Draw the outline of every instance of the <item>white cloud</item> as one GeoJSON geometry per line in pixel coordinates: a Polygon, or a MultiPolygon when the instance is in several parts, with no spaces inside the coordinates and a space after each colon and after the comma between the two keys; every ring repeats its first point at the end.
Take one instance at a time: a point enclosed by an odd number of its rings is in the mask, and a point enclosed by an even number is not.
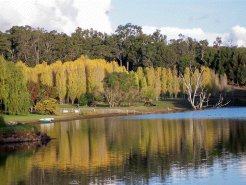
{"type": "Polygon", "coordinates": [[[246,27],[244,27],[237,25],[238,26],[234,26],[232,29],[232,31],[230,35],[230,39],[232,40],[234,45],[236,45],[240,47],[242,46],[246,47],[246,27]]]}
{"type": "Polygon", "coordinates": [[[5,31],[13,26],[18,25],[20,26],[29,25],[33,27],[41,27],[48,30],[56,30],[60,32],[70,33],[74,31],[78,26],[83,29],[87,29],[91,28],[95,29],[99,31],[110,33],[112,32],[112,27],[107,13],[110,9],[111,5],[111,0],[10,0],[0,0],[1,7],[5,7],[0,10],[0,27],[1,31],[5,31]]]}
{"type": "Polygon", "coordinates": [[[143,28],[143,32],[150,34],[154,32],[157,29],[161,30],[162,34],[166,35],[168,40],[173,39],[177,39],[180,33],[186,36],[186,37],[190,37],[195,39],[199,41],[200,40],[202,40],[207,39],[210,45],[212,45],[215,40],[218,36],[222,38],[222,40],[227,40],[229,33],[208,33],[204,32],[201,28],[184,28],[186,29],[175,27],[160,27],[160,28],[148,26],[144,26],[143,28]]]}
{"type": "MultiPolygon", "coordinates": [[[[59,32],[71,33],[78,27],[85,29],[92,28],[99,31],[109,33],[113,32],[111,23],[107,12],[110,11],[112,0],[0,0],[1,7],[5,7],[0,10],[0,30],[5,31],[16,25],[22,26],[27,25],[34,27],[40,27],[49,31],[56,30],[59,32]]],[[[223,33],[206,32],[201,28],[195,28],[163,27],[143,26],[143,31],[149,34],[153,33],[156,29],[160,29],[163,34],[167,35],[168,39],[177,39],[179,34],[181,33],[186,36],[200,40],[207,39],[211,46],[217,37],[221,37],[225,45],[228,40],[234,45],[246,47],[246,27],[244,27],[237,25],[227,32],[223,33]]]]}
{"type": "Polygon", "coordinates": [[[160,27],[144,26],[143,28],[143,32],[149,34],[153,33],[156,29],[157,29],[161,30],[162,34],[166,35],[168,40],[173,39],[177,39],[180,33],[188,37],[194,38],[199,41],[200,40],[208,39],[209,45],[213,45],[213,43],[216,39],[216,37],[221,37],[224,45],[226,45],[230,44],[235,45],[239,47],[246,47],[246,27],[243,27],[238,25],[233,27],[232,28],[232,29],[225,33],[224,33],[204,32],[201,28],[186,28],[186,29],[175,27],[160,27]]]}

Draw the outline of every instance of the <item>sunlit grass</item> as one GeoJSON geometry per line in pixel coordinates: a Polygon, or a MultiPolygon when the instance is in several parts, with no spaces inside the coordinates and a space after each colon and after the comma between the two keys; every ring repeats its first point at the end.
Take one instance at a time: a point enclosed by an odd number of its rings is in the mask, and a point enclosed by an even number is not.
{"type": "MultiPolygon", "coordinates": [[[[145,106],[143,102],[138,103],[133,106],[128,106],[109,108],[108,104],[103,104],[103,106],[100,105],[95,107],[90,107],[86,106],[82,107],[78,107],[82,110],[80,114],[70,113],[61,114],[63,113],[58,113],[58,115],[43,115],[39,114],[17,115],[3,115],[4,120],[7,122],[11,121],[26,122],[37,122],[39,119],[48,117],[52,117],[56,119],[75,118],[73,117],[84,116],[88,116],[108,114],[120,114],[137,113],[158,112],[175,109],[189,109],[190,107],[186,100],[184,99],[169,99],[162,101],[152,102],[154,106],[145,106]]],[[[61,105],[60,104],[60,108],[74,109],[79,108],[75,105],[65,104],[61,105]]]]}
{"type": "Polygon", "coordinates": [[[30,114],[26,115],[3,115],[3,117],[6,122],[10,121],[17,120],[21,122],[22,121],[26,121],[33,120],[37,119],[37,120],[41,118],[47,117],[47,115],[33,114],[30,114]]]}

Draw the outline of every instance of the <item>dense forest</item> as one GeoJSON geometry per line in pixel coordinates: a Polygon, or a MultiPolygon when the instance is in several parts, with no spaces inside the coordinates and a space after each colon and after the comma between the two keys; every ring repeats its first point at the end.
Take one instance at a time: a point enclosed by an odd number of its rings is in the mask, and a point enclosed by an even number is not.
{"type": "Polygon", "coordinates": [[[239,85],[246,85],[246,48],[239,48],[232,46],[223,46],[222,41],[219,37],[214,41],[213,46],[209,46],[207,40],[198,41],[180,34],[178,39],[167,40],[167,37],[158,30],[149,35],[143,33],[142,28],[139,26],[128,23],[128,24],[118,26],[114,33],[110,35],[93,30],[77,28],[71,35],[54,31],[49,32],[40,28],[33,28],[29,26],[15,26],[5,32],[0,32],[0,53],[6,60],[15,62],[22,61],[29,67],[33,67],[44,62],[51,64],[59,60],[63,62],[68,61],[73,61],[83,55],[91,59],[104,59],[107,61],[115,61],[121,66],[125,66],[127,70],[132,70],[137,71],[137,67],[149,67],[176,68],[178,73],[183,73],[185,68],[190,65],[208,67],[220,75],[226,74],[229,83],[239,85]]]}

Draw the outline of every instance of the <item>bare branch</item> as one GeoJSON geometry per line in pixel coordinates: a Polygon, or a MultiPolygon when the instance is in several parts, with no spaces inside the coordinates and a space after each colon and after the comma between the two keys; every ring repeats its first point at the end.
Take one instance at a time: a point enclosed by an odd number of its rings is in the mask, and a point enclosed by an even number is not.
{"type": "Polygon", "coordinates": [[[218,101],[215,105],[214,107],[222,107],[227,105],[231,102],[229,101],[225,102],[227,103],[223,103],[224,99],[221,93],[220,96],[220,97],[218,101]]]}
{"type": "MultiPolygon", "coordinates": [[[[196,110],[199,109],[200,109],[211,106],[209,104],[209,99],[211,95],[208,91],[203,85],[202,82],[203,74],[204,70],[203,69],[197,73],[197,77],[195,72],[196,70],[195,68],[193,71],[191,65],[189,69],[190,73],[189,76],[189,80],[185,79],[184,75],[183,74],[179,74],[182,79],[187,92],[188,100],[191,104],[192,108],[196,110]]],[[[218,103],[215,104],[215,107],[221,107],[227,105],[230,101],[223,103],[223,98],[221,94],[220,93],[220,98],[218,102],[218,103]]]]}

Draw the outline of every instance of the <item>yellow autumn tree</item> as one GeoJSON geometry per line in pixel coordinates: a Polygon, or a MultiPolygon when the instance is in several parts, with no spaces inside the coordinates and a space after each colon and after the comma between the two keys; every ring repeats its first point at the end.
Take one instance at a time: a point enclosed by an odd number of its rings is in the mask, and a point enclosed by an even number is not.
{"type": "Polygon", "coordinates": [[[33,81],[31,82],[38,83],[39,81],[39,74],[37,68],[32,68],[30,67],[28,71],[28,81],[33,81]]]}
{"type": "Polygon", "coordinates": [[[77,91],[78,85],[77,83],[78,79],[78,74],[76,69],[76,65],[73,64],[75,63],[69,62],[65,62],[64,65],[66,70],[67,82],[67,87],[68,97],[71,101],[73,105],[74,103],[74,101],[77,96],[77,93],[78,89],[77,91]]]}
{"type": "Polygon", "coordinates": [[[76,67],[76,71],[78,74],[78,78],[76,82],[77,86],[77,89],[76,98],[79,99],[81,95],[87,94],[86,93],[86,77],[85,68],[84,59],[82,58],[78,59],[77,59],[74,64],[76,67]]]}
{"type": "Polygon", "coordinates": [[[155,71],[153,67],[148,67],[146,68],[145,69],[145,75],[147,84],[146,93],[146,98],[151,99],[156,99],[155,88],[154,84],[155,82],[154,83],[155,79],[155,71]]]}
{"type": "Polygon", "coordinates": [[[87,93],[89,94],[93,94],[96,86],[95,81],[95,68],[96,68],[95,64],[91,61],[87,62],[85,67],[86,75],[86,81],[87,93]]]}
{"type": "Polygon", "coordinates": [[[142,92],[145,87],[146,89],[147,84],[146,83],[146,79],[145,80],[145,84],[143,84],[143,78],[145,78],[144,76],[144,72],[142,67],[138,67],[136,73],[137,76],[139,81],[138,82],[139,86],[138,84],[139,88],[139,92],[141,93],[142,92]]]}
{"type": "Polygon", "coordinates": [[[212,87],[212,79],[211,70],[207,67],[202,67],[201,70],[203,71],[202,76],[202,81],[201,79],[202,85],[206,88],[211,89],[212,87]]]}
{"type": "Polygon", "coordinates": [[[148,89],[146,77],[144,76],[141,80],[140,82],[141,86],[141,88],[140,93],[142,97],[147,97],[148,89]]]}
{"type": "Polygon", "coordinates": [[[95,65],[96,63],[94,72],[95,74],[95,92],[96,90],[95,96],[97,96],[97,97],[104,92],[103,84],[102,82],[105,76],[105,71],[106,61],[104,60],[99,60],[95,63],[95,65]]]}
{"type": "Polygon", "coordinates": [[[153,67],[148,67],[144,69],[146,70],[145,71],[147,83],[148,86],[154,88],[155,75],[155,71],[153,67]]]}
{"type": "Polygon", "coordinates": [[[173,76],[172,72],[170,68],[168,68],[167,71],[167,92],[168,92],[170,97],[174,96],[173,95],[174,90],[173,89],[173,76]]]}
{"type": "Polygon", "coordinates": [[[154,85],[155,99],[158,100],[161,92],[161,68],[159,67],[157,68],[156,68],[154,72],[155,76],[154,85]]]}
{"type": "Polygon", "coordinates": [[[34,70],[36,70],[37,75],[38,73],[39,81],[42,83],[40,84],[46,85],[50,87],[53,86],[53,76],[51,68],[46,62],[44,62],[41,64],[36,65],[34,70]]]}
{"type": "Polygon", "coordinates": [[[179,91],[179,80],[177,72],[176,67],[175,67],[172,72],[173,78],[172,76],[173,82],[173,88],[172,86],[174,96],[176,99],[179,91]]]}
{"type": "Polygon", "coordinates": [[[16,62],[15,66],[20,69],[23,73],[23,79],[26,84],[28,81],[30,81],[31,77],[30,79],[29,74],[30,69],[29,68],[26,64],[21,61],[17,61],[19,62],[16,62]]]}
{"type": "Polygon", "coordinates": [[[59,96],[60,103],[63,103],[67,92],[66,81],[67,79],[65,65],[63,65],[61,61],[57,61],[51,65],[51,68],[53,72],[54,76],[55,86],[57,92],[58,98],[59,96]]]}
{"type": "Polygon", "coordinates": [[[168,94],[167,93],[167,69],[166,68],[162,68],[161,73],[161,93],[164,95],[168,94]]]}

